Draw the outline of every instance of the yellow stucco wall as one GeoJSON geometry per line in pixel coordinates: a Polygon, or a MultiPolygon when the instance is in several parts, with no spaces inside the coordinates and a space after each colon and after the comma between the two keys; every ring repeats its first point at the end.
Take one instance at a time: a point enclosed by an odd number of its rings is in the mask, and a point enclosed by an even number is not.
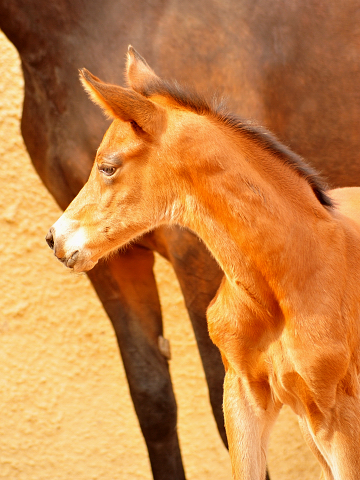
{"type": "MultiPolygon", "coordinates": [[[[151,475],[145,447],[132,405],[112,328],[86,276],[72,274],[54,259],[44,240],[47,229],[59,216],[60,211],[37,177],[23,144],[19,126],[21,111],[23,83],[18,55],[0,31],[0,379],[0,480],[6,480],[129,480],[151,480],[151,475]]],[[[179,409],[179,433],[188,480],[223,480],[231,478],[228,455],[219,438],[210,411],[203,374],[190,325],[174,275],[165,261],[158,257],[156,267],[165,321],[165,336],[171,340],[173,358],[171,368],[179,409]]],[[[301,480],[318,477],[319,470],[311,454],[303,444],[293,415],[285,408],[274,432],[270,450],[270,466],[274,480],[301,480]]]]}

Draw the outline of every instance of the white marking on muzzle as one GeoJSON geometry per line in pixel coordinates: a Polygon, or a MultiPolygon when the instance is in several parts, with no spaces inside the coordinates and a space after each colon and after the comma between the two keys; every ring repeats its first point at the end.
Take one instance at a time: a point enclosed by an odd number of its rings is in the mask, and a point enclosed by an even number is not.
{"type": "Polygon", "coordinates": [[[80,226],[79,222],[75,220],[68,219],[64,213],[56,222],[53,226],[55,244],[58,240],[61,243],[64,250],[65,256],[68,257],[74,253],[78,249],[81,253],[86,247],[87,238],[86,236],[86,232],[84,228],[80,226]]]}

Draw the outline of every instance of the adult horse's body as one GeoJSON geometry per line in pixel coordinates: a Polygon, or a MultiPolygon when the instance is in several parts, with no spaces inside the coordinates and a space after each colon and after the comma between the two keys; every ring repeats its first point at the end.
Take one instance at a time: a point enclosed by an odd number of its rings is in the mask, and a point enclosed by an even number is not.
{"type": "Polygon", "coordinates": [[[298,416],[305,438],[322,466],[326,480],[357,480],[360,468],[360,287],[358,271],[360,263],[360,188],[335,191],[336,208],[315,172],[304,164],[301,158],[281,144],[267,132],[211,106],[199,96],[187,93],[174,84],[162,81],[136,52],[130,47],[127,68],[129,89],[106,84],[83,69],[82,81],[90,96],[114,119],[99,148],[88,182],[48,233],[47,240],[59,260],[76,271],[88,271],[104,256],[160,225],[180,225],[196,232],[204,241],[226,275],[207,313],[210,336],[221,352],[226,372],[224,386],[224,412],[234,480],[261,480],[265,479],[267,443],[272,426],[283,404],[289,405],[298,416]]]}
{"type": "MultiPolygon", "coordinates": [[[[98,144],[107,124],[96,108],[92,106],[79,86],[76,70],[84,65],[108,81],[119,82],[122,78],[122,59],[129,41],[141,50],[161,75],[192,83],[200,90],[216,85],[233,100],[232,108],[267,125],[299,153],[304,155],[327,175],[333,185],[360,184],[360,137],[358,133],[360,105],[358,82],[360,71],[359,50],[359,14],[357,0],[323,2],[319,0],[286,2],[277,0],[272,2],[248,0],[223,2],[165,2],[85,1],[59,2],[12,0],[0,0],[0,27],[20,52],[25,80],[25,98],[22,125],[23,136],[32,160],[42,180],[62,208],[66,208],[87,179],[98,144]]],[[[208,382],[211,400],[219,428],[224,439],[221,408],[223,368],[218,354],[208,337],[204,311],[219,285],[221,273],[206,250],[190,232],[183,230],[161,228],[145,237],[129,251],[117,255],[90,272],[90,278],[114,326],[136,410],[149,452],[154,477],[158,479],[184,479],[176,432],[176,407],[166,360],[158,350],[158,337],[162,331],[161,313],[152,269],[154,249],[169,258],[178,276],[196,335],[208,382]],[[142,289],[135,288],[140,281],[142,289]]]]}

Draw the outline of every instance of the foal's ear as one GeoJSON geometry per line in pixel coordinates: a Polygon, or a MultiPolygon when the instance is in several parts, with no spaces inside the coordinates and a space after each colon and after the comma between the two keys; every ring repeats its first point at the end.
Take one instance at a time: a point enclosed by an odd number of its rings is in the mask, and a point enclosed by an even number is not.
{"type": "Polygon", "coordinates": [[[104,83],[98,78],[85,69],[80,69],[80,78],[82,83],[92,100],[102,108],[106,114],[112,118],[118,118],[127,122],[134,122],[144,131],[153,136],[160,134],[164,129],[166,117],[164,109],[142,95],[130,89],[126,89],[119,86],[104,83]]]}
{"type": "Polygon", "coordinates": [[[128,48],[127,56],[126,73],[126,77],[129,85],[136,91],[141,94],[146,95],[151,93],[151,86],[162,81],[154,72],[150,67],[142,56],[130,45],[128,48]]]}

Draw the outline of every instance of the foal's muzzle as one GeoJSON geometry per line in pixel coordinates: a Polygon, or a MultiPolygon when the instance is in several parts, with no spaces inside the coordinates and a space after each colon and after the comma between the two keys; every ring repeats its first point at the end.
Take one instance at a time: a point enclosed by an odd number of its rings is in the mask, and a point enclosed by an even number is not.
{"type": "Polygon", "coordinates": [[[69,268],[73,268],[79,256],[79,250],[72,252],[70,256],[68,257],[67,258],[62,248],[57,248],[55,239],[54,238],[55,233],[53,227],[51,227],[45,238],[46,241],[49,246],[54,252],[55,256],[66,266],[69,268]]]}

